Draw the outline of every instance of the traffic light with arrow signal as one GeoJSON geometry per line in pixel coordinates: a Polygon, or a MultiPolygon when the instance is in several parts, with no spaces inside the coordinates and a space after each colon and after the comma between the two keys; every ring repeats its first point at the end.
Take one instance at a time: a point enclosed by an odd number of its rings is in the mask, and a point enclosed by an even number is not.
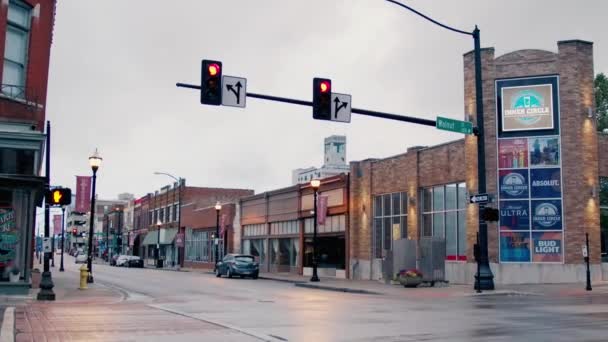
{"type": "Polygon", "coordinates": [[[209,105],[222,105],[222,62],[210,60],[202,60],[201,91],[201,103],[209,105]]]}
{"type": "Polygon", "coordinates": [[[47,191],[46,196],[46,201],[49,206],[60,206],[69,205],[71,202],[71,189],[67,188],[56,187],[51,189],[47,191]]]}
{"type": "Polygon", "coordinates": [[[331,88],[331,79],[315,78],[313,80],[313,118],[321,120],[331,120],[331,88]]]}

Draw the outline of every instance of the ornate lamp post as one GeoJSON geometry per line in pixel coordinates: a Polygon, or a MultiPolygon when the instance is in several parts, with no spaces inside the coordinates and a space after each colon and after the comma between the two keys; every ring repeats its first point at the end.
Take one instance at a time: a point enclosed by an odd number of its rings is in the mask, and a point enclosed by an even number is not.
{"type": "Polygon", "coordinates": [[[313,242],[313,274],[310,280],[312,282],[319,282],[320,280],[317,273],[317,223],[318,217],[317,202],[318,190],[321,183],[319,179],[315,179],[310,182],[311,187],[313,188],[314,194],[313,200],[314,204],[314,219],[313,242]]]}
{"type": "Polygon", "coordinates": [[[94,281],[92,267],[93,238],[94,234],[95,210],[95,204],[96,182],[96,174],[101,164],[102,160],[101,156],[99,154],[97,148],[91,157],[89,157],[89,163],[93,172],[92,181],[91,205],[90,214],[90,223],[89,232],[88,251],[87,264],[88,272],[87,283],[93,283],[94,281]]]}

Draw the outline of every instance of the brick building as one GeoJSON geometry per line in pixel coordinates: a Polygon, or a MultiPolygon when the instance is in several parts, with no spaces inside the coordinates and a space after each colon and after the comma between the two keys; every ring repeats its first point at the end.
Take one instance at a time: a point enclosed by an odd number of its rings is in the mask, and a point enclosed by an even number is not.
{"type": "Polygon", "coordinates": [[[202,208],[208,208],[214,206],[217,202],[224,203],[233,203],[241,197],[253,194],[253,190],[198,187],[187,186],[182,178],[181,186],[176,182],[170,186],[166,186],[135,201],[134,214],[134,229],[129,236],[129,243],[133,254],[142,257],[148,265],[153,265],[159,258],[163,260],[164,265],[171,267],[179,265],[184,265],[185,247],[189,242],[186,238],[186,233],[202,228],[208,228],[205,217],[200,215],[198,211],[202,208]],[[155,255],[160,252],[160,258],[155,255]],[[181,197],[181,205],[178,204],[181,197]],[[157,252],[157,245],[160,247],[157,252]]]}
{"type": "MultiPolygon", "coordinates": [[[[608,157],[604,147],[608,147],[608,136],[597,133],[594,116],[592,43],[578,40],[557,42],[557,53],[537,50],[522,50],[495,57],[493,48],[482,49],[484,104],[484,126],[487,190],[496,200],[490,205],[499,208],[500,220],[488,225],[490,263],[497,284],[508,283],[565,282],[582,281],[585,274],[581,249],[585,242],[585,233],[589,234],[593,279],[608,278],[608,268],[600,262],[602,253],[606,254],[608,229],[600,229],[600,210],[608,209],[608,157]]],[[[358,279],[377,279],[382,277],[382,259],[384,250],[391,250],[394,240],[403,238],[417,239],[421,236],[443,237],[446,241],[446,278],[454,283],[471,283],[476,269],[473,257],[473,246],[478,228],[478,205],[469,203],[468,196],[477,193],[477,140],[475,136],[467,136],[463,139],[437,146],[409,148],[405,154],[383,159],[372,159],[351,163],[350,204],[350,277],[358,279]]],[[[464,55],[465,121],[475,121],[474,60],[471,52],[464,55]]]]}
{"type": "MultiPolygon", "coordinates": [[[[254,255],[259,260],[261,272],[290,273],[312,275],[312,241],[314,217],[313,188],[307,183],[263,193],[240,200],[241,248],[242,253],[254,255]]],[[[348,277],[348,240],[349,236],[348,221],[348,206],[349,176],[343,174],[322,179],[317,195],[327,197],[326,223],[318,226],[318,234],[319,276],[348,277]]]]}
{"type": "Polygon", "coordinates": [[[0,88],[0,223],[3,243],[0,260],[0,279],[4,279],[9,267],[17,267],[20,271],[20,277],[25,286],[29,284],[32,261],[32,248],[34,241],[35,207],[42,205],[41,200],[44,189],[44,180],[41,176],[41,162],[44,156],[43,148],[45,139],[44,128],[50,51],[52,39],[55,5],[55,0],[5,0],[0,3],[0,53],[3,57],[3,64],[0,73],[2,81],[0,88]]]}

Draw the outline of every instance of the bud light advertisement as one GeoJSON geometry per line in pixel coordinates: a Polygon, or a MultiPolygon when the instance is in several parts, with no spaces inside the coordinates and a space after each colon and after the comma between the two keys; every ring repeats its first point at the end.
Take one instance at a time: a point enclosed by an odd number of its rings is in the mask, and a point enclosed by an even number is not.
{"type": "Polygon", "coordinates": [[[523,170],[503,170],[499,171],[499,180],[500,198],[504,199],[508,199],[529,198],[529,193],[528,170],[527,169],[523,170]]]}
{"type": "Polygon", "coordinates": [[[529,230],[530,228],[529,201],[500,201],[500,226],[501,230],[529,230]]]}
{"type": "Polygon", "coordinates": [[[531,198],[561,198],[561,173],[559,168],[551,168],[547,169],[530,169],[531,177],[531,198]]]}
{"type": "Polygon", "coordinates": [[[530,236],[529,232],[500,232],[500,258],[501,262],[530,262],[530,236]]]}
{"type": "Polygon", "coordinates": [[[532,213],[533,217],[532,222],[532,230],[562,230],[561,200],[532,200],[532,213]]]}
{"type": "Polygon", "coordinates": [[[562,233],[558,232],[533,232],[532,235],[533,243],[532,258],[534,262],[562,262],[562,233]]]}

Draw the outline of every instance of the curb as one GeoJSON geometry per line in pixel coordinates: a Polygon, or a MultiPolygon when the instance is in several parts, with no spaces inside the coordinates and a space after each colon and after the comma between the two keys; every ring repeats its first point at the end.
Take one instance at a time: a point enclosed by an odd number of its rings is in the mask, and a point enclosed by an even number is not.
{"type": "Polygon", "coordinates": [[[320,285],[305,283],[300,282],[293,284],[297,287],[309,288],[314,289],[325,290],[330,291],[341,292],[361,294],[383,295],[383,293],[368,290],[348,288],[342,287],[336,287],[320,285]]]}
{"type": "Polygon", "coordinates": [[[306,284],[306,281],[302,280],[297,280],[285,279],[269,277],[261,276],[261,275],[257,278],[259,279],[273,281],[288,283],[296,284],[297,287],[297,284],[306,284]]]}
{"type": "Polygon", "coordinates": [[[477,292],[463,294],[463,296],[468,297],[473,297],[494,296],[542,296],[543,294],[527,292],[516,291],[508,290],[491,290],[489,291],[487,290],[480,293],[475,293],[477,292]]]}
{"type": "Polygon", "coordinates": [[[0,331],[0,342],[11,342],[15,341],[15,316],[14,307],[7,307],[5,310],[1,328],[0,331]]]}

